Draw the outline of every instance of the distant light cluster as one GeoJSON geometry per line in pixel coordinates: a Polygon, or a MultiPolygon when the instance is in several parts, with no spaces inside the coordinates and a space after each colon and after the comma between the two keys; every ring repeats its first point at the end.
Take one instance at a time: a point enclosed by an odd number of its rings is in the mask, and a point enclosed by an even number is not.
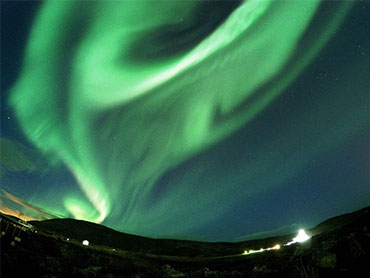
{"type": "MultiPolygon", "coordinates": [[[[284,245],[284,246],[288,246],[297,243],[301,243],[306,241],[310,239],[311,237],[302,229],[301,228],[298,232],[297,236],[293,238],[293,240],[285,244],[284,245]]],[[[267,248],[263,248],[256,250],[246,250],[241,254],[246,255],[248,255],[256,253],[260,253],[266,251],[274,250],[278,250],[282,247],[278,244],[275,245],[275,246],[267,248]]]]}
{"type": "Polygon", "coordinates": [[[243,255],[248,255],[250,254],[263,252],[265,251],[276,250],[280,249],[280,245],[278,244],[274,246],[269,248],[262,248],[258,250],[252,250],[244,251],[243,255]]]}

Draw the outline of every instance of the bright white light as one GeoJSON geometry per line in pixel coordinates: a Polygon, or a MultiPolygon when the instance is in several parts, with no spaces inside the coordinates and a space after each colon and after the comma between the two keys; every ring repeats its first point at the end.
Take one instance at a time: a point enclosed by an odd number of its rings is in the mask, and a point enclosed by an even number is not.
{"type": "Polygon", "coordinates": [[[309,237],[303,229],[300,229],[296,237],[292,239],[294,240],[292,241],[299,242],[303,242],[308,240],[309,238],[310,240],[310,235],[309,237]]]}
{"type": "Polygon", "coordinates": [[[89,241],[88,240],[84,240],[82,243],[83,245],[88,246],[89,245],[89,241]]]}
{"type": "Polygon", "coordinates": [[[278,244],[274,246],[270,249],[280,249],[280,245],[278,244]]]}
{"type": "Polygon", "coordinates": [[[288,245],[294,244],[298,242],[301,243],[306,241],[311,238],[303,229],[300,229],[298,232],[297,236],[293,238],[293,240],[292,241],[287,243],[287,244],[284,245],[286,246],[290,246],[288,245]]]}

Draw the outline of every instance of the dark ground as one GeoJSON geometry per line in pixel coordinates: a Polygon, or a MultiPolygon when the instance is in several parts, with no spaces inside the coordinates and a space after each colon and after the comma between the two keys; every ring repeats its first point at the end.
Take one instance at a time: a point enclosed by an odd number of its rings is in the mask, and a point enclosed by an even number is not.
{"type": "Polygon", "coordinates": [[[78,278],[139,277],[241,277],[370,277],[370,206],[359,211],[330,219],[309,230],[312,237],[308,242],[286,246],[282,246],[280,250],[274,250],[245,256],[241,254],[245,250],[271,247],[277,243],[283,244],[291,239],[293,235],[236,243],[214,243],[174,240],[159,240],[120,233],[97,224],[69,219],[59,219],[36,222],[31,222],[36,229],[37,233],[19,224],[18,220],[1,214],[1,277],[74,277],[78,278]],[[89,239],[91,244],[87,247],[81,244],[82,239],[89,239]]]}

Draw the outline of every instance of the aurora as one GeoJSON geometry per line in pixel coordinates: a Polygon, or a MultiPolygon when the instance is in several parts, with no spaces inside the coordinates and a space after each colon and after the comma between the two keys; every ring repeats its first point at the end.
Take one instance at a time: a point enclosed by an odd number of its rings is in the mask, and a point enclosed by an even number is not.
{"type": "MultiPolygon", "coordinates": [[[[352,5],[350,0],[329,5],[318,0],[302,1],[249,0],[224,2],[212,1],[46,1],[36,16],[27,42],[22,69],[10,95],[10,104],[23,131],[32,143],[55,165],[65,165],[74,176],[80,192],[68,190],[58,195],[63,200],[64,210],[59,208],[58,213],[111,226],[124,231],[144,235],[163,235],[162,226],[171,227],[172,233],[183,233],[211,221],[224,214],[226,203],[220,201],[224,195],[240,201],[247,195],[249,199],[275,186],[266,182],[239,184],[237,177],[229,186],[203,186],[195,182],[206,176],[211,164],[189,170],[171,180],[171,172],[216,147],[242,129],[247,127],[292,84],[325,46],[347,15],[352,5]],[[330,10],[330,15],[325,20],[315,21],[316,16],[323,10],[330,10]]],[[[273,168],[262,154],[248,165],[251,180],[258,179],[260,170],[273,168]]],[[[330,139],[320,147],[309,146],[310,153],[319,153],[334,141],[330,139]]],[[[297,169],[303,166],[293,163],[290,169],[297,169]]],[[[287,178],[282,174],[277,180],[287,178]]],[[[362,116],[365,110],[358,110],[362,116]]]]}

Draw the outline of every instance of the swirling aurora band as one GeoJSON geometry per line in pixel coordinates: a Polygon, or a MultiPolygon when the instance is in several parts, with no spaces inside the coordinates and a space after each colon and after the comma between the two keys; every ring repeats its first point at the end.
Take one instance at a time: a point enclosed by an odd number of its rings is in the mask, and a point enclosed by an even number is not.
{"type": "MultiPolygon", "coordinates": [[[[333,30],[340,24],[351,4],[347,1],[340,3],[330,19],[324,23],[314,40],[302,42],[321,1],[295,1],[249,0],[237,4],[229,2],[163,1],[49,1],[44,4],[35,21],[26,50],[24,65],[18,81],[12,91],[11,103],[24,132],[39,149],[66,164],[74,174],[85,196],[86,200],[67,192],[63,198],[66,209],[76,218],[102,222],[108,218],[114,219],[122,230],[136,231],[146,223],[157,225],[173,220],[182,209],[177,200],[186,190],[180,186],[171,188],[162,198],[166,201],[152,202],[148,210],[148,200],[158,181],[166,172],[225,138],[254,118],[292,82],[325,44],[333,30]],[[197,32],[197,12],[200,5],[210,5],[206,11],[219,11],[233,5],[218,23],[211,25],[212,30],[197,32]]],[[[216,188],[209,197],[199,194],[186,209],[191,215],[207,203],[212,202],[212,196],[219,194],[216,188]]],[[[194,224],[184,220],[180,226],[187,228],[194,224]]],[[[214,208],[214,215],[220,214],[223,208],[214,208]]]]}

